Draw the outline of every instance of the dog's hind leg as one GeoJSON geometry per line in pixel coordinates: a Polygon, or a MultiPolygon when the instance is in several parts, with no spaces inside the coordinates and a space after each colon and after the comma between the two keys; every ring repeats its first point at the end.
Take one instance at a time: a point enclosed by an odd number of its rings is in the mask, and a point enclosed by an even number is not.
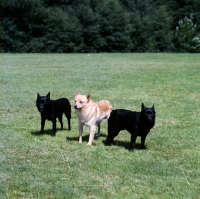
{"type": "Polygon", "coordinates": [[[113,129],[109,127],[108,130],[108,135],[106,139],[106,145],[113,145],[113,141],[115,137],[119,134],[120,130],[121,129],[114,129],[116,128],[113,129]]]}
{"type": "Polygon", "coordinates": [[[70,121],[71,117],[67,118],[68,120],[68,130],[71,130],[70,121]]]}
{"type": "Polygon", "coordinates": [[[96,126],[94,125],[92,126],[90,126],[90,130],[89,141],[87,145],[91,146],[92,144],[92,142],[94,138],[96,126]]]}
{"type": "Polygon", "coordinates": [[[58,118],[61,125],[61,130],[63,130],[63,127],[62,116],[61,116],[58,118]]]}
{"type": "Polygon", "coordinates": [[[65,115],[68,121],[68,130],[71,130],[70,122],[71,116],[71,112],[70,114],[66,114],[65,112],[65,115]]]}
{"type": "Polygon", "coordinates": [[[100,137],[100,122],[98,125],[97,123],[98,131],[95,135],[95,139],[96,138],[100,137]]]}
{"type": "Polygon", "coordinates": [[[112,145],[113,143],[114,138],[118,135],[121,129],[119,128],[121,127],[117,127],[115,123],[113,123],[113,122],[109,117],[108,122],[107,130],[108,134],[106,140],[106,145],[112,145]]]}
{"type": "Polygon", "coordinates": [[[66,119],[67,117],[68,125],[68,130],[71,130],[70,119],[71,121],[71,110],[70,113],[66,112],[65,113],[66,119]]]}
{"type": "Polygon", "coordinates": [[[133,151],[134,151],[135,147],[135,145],[137,137],[136,132],[130,132],[131,134],[131,141],[130,150],[133,151]]]}

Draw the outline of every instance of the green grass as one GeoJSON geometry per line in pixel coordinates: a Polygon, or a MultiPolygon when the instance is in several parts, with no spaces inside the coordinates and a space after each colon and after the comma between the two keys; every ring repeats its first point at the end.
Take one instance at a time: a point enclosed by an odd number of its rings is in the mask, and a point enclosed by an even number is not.
{"type": "Polygon", "coordinates": [[[45,54],[0,54],[0,86],[1,90],[0,101],[1,118],[0,123],[1,130],[0,135],[1,140],[0,193],[2,199],[13,198],[98,198],[173,199],[195,199],[200,198],[200,77],[200,54],[108,54],[45,54]],[[91,92],[93,101],[104,99],[109,100],[115,109],[122,108],[139,111],[142,101],[147,106],[155,105],[157,115],[155,127],[151,131],[146,140],[147,150],[140,150],[140,139],[137,140],[137,148],[132,154],[128,149],[130,139],[130,134],[123,130],[115,139],[118,145],[109,147],[104,145],[107,133],[107,121],[102,122],[102,136],[93,141],[93,147],[86,146],[89,134],[89,128],[84,126],[84,137],[82,145],[78,143],[78,123],[73,106],[74,96],[76,90],[83,94],[91,92]],[[55,138],[50,136],[51,128],[51,122],[47,121],[45,127],[45,135],[37,136],[40,129],[40,116],[35,105],[36,96],[38,92],[42,95],[46,95],[50,90],[52,99],[67,97],[72,105],[72,118],[71,122],[72,130],[68,132],[66,118],[64,118],[64,131],[58,130],[55,138]]]}

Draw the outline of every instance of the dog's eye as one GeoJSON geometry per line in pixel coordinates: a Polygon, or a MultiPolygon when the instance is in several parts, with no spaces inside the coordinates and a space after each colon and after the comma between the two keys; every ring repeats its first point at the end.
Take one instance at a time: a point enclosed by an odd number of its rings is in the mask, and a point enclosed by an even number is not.
{"type": "Polygon", "coordinates": [[[84,101],[80,101],[80,104],[84,103],[82,102],[84,101]]]}

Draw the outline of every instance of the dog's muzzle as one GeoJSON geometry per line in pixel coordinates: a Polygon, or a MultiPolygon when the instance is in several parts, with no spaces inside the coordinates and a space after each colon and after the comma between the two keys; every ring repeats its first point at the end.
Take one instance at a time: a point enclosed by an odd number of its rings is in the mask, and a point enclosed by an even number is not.
{"type": "Polygon", "coordinates": [[[38,108],[39,112],[43,112],[45,110],[43,109],[39,109],[38,108]]]}

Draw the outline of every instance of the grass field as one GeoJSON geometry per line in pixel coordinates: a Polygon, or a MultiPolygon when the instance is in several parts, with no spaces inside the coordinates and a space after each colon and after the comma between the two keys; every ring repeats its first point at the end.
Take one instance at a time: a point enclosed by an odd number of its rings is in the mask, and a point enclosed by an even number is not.
{"type": "Polygon", "coordinates": [[[0,86],[1,90],[0,101],[1,121],[0,119],[1,157],[0,194],[2,199],[25,198],[55,199],[70,198],[96,198],[173,199],[195,199],[200,198],[200,54],[108,54],[0,54],[0,86]],[[109,100],[115,109],[122,108],[139,111],[142,101],[148,107],[155,105],[156,113],[156,124],[146,139],[146,150],[140,150],[140,139],[137,139],[136,149],[133,153],[128,150],[130,139],[130,134],[123,130],[115,139],[117,145],[108,147],[104,145],[107,133],[107,121],[102,122],[101,137],[93,141],[93,147],[86,146],[89,134],[89,127],[84,127],[83,144],[78,144],[78,124],[73,105],[74,97],[76,89],[83,94],[90,92],[94,101],[105,99],[109,100]],[[58,130],[55,138],[50,136],[52,127],[51,122],[47,121],[45,127],[45,132],[43,136],[38,136],[40,129],[40,116],[35,105],[36,96],[38,92],[42,95],[46,95],[50,90],[52,99],[66,97],[70,100],[72,107],[71,131],[67,131],[67,121],[64,117],[64,131],[58,130]]]}

